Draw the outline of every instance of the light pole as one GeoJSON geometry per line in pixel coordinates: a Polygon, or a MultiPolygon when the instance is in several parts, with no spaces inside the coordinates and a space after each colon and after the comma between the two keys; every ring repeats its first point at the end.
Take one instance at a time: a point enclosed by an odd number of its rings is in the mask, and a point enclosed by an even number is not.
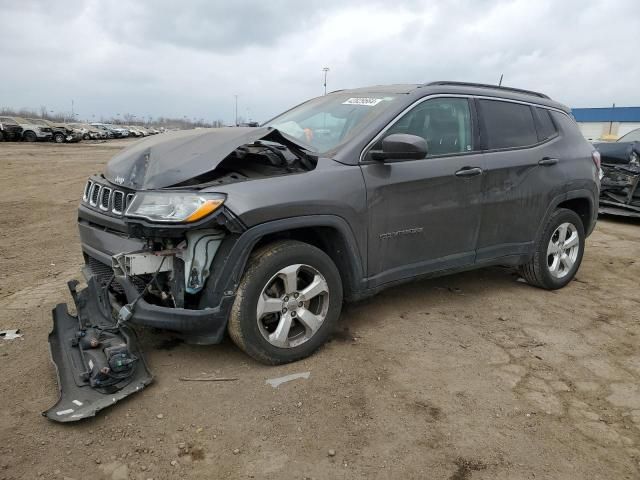
{"type": "Polygon", "coordinates": [[[238,94],[234,95],[235,99],[235,126],[238,127],[238,94]]]}
{"type": "Polygon", "coordinates": [[[327,72],[330,70],[329,67],[323,67],[322,72],[323,70],[324,78],[324,95],[328,94],[327,93],[327,72]]]}

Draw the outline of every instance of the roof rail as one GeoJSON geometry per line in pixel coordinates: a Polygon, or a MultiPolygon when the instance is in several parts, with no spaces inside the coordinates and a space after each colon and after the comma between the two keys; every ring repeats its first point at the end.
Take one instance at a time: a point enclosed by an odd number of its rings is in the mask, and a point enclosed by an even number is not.
{"type": "Polygon", "coordinates": [[[550,99],[550,97],[542,93],[537,92],[533,91],[509,87],[495,85],[474,83],[451,81],[435,81],[422,85],[425,86],[461,86],[477,88],[488,88],[500,90],[504,90],[512,92],[517,93],[536,96],[541,98],[550,99]]]}

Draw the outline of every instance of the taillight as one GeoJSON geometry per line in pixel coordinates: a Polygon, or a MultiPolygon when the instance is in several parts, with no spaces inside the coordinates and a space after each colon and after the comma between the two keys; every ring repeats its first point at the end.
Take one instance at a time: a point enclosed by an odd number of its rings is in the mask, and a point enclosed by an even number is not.
{"type": "Polygon", "coordinates": [[[594,163],[598,170],[601,168],[601,156],[599,151],[595,150],[592,153],[592,159],[594,163]]]}

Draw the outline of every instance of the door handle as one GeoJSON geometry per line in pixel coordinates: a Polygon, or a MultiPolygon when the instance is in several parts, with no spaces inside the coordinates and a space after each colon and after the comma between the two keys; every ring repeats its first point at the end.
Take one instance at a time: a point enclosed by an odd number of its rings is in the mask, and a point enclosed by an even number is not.
{"type": "Polygon", "coordinates": [[[538,162],[539,165],[544,166],[551,166],[557,164],[559,160],[556,158],[545,157],[538,162]]]}
{"type": "Polygon", "coordinates": [[[460,170],[455,172],[456,177],[471,177],[475,176],[480,175],[484,172],[482,169],[478,167],[465,167],[460,170]]]}

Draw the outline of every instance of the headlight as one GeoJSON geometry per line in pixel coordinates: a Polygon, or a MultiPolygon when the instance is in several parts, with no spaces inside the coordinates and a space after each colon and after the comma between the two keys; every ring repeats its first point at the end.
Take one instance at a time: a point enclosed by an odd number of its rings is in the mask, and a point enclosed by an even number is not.
{"type": "Polygon", "coordinates": [[[126,217],[143,218],[153,222],[187,223],[199,220],[212,213],[223,204],[225,197],[219,194],[206,194],[171,192],[147,192],[143,193],[137,193],[125,213],[126,217]]]}

